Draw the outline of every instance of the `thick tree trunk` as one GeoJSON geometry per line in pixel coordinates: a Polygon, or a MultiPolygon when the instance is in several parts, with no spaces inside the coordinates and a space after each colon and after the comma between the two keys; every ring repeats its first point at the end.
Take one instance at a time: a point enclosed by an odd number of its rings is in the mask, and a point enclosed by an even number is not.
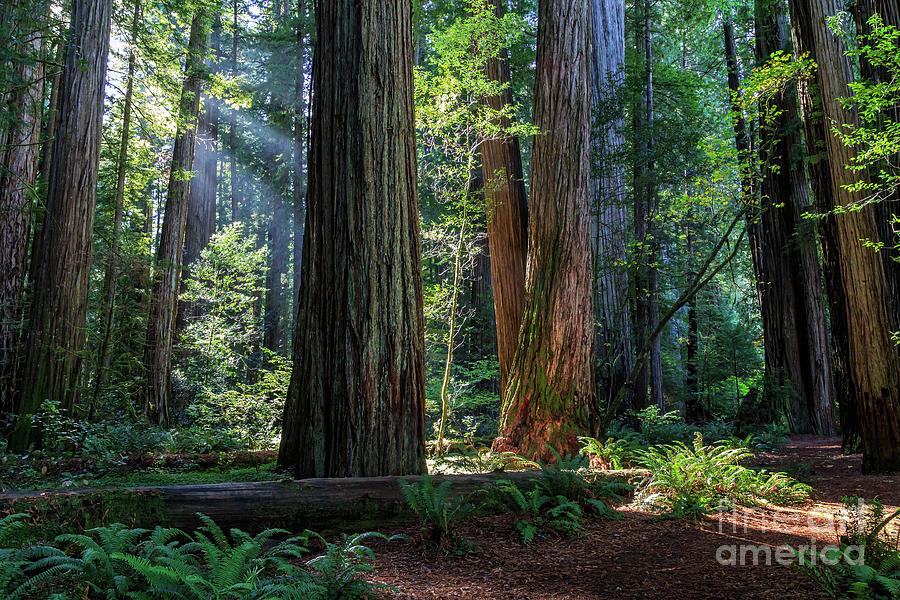
{"type": "MultiPolygon", "coordinates": [[[[770,388],[767,394],[789,385],[792,391],[788,415],[792,431],[827,436],[836,434],[834,383],[820,268],[815,244],[816,228],[801,216],[810,206],[808,182],[803,164],[796,161],[797,150],[802,142],[795,89],[791,88],[771,99],[772,109],[779,114],[774,123],[760,122],[760,158],[764,169],[761,180],[758,258],[759,296],[765,344],[765,370],[770,388]]],[[[757,53],[760,61],[766,61],[776,51],[790,51],[787,16],[783,5],[758,0],[756,4],[757,53]]]]}
{"type": "Polygon", "coordinates": [[[293,146],[293,245],[293,258],[292,315],[292,326],[296,325],[296,318],[299,300],[302,258],[302,251],[305,217],[306,178],[305,174],[306,164],[306,155],[307,109],[305,91],[305,69],[306,54],[305,27],[307,14],[305,0],[297,0],[298,24],[296,34],[296,78],[295,82],[293,146]]]}
{"type": "MultiPolygon", "coordinates": [[[[65,68],[60,85],[58,132],[54,141],[44,222],[40,240],[36,241],[30,272],[31,287],[34,291],[21,369],[19,413],[32,414],[44,399],[58,400],[68,409],[73,408],[78,392],[77,387],[81,373],[81,352],[84,340],[92,246],[92,239],[110,26],[111,0],[73,0],[70,39],[76,51],[67,52],[65,68]]],[[[15,440],[17,447],[25,447],[31,438],[28,421],[21,421],[15,440]]]]}
{"type": "MultiPolygon", "coordinates": [[[[487,217],[487,224],[499,363],[499,376],[501,389],[505,389],[518,340],[521,321],[525,306],[525,269],[527,246],[528,206],[519,140],[515,136],[503,139],[486,140],[481,146],[481,155],[487,217]]],[[[510,84],[510,73],[507,52],[504,48],[498,59],[489,61],[486,66],[486,77],[501,84],[510,84]]],[[[484,100],[492,109],[498,110],[513,103],[511,93],[508,87],[498,96],[489,97],[484,100]]],[[[506,0],[492,0],[496,16],[502,16],[506,9],[506,0]]],[[[499,127],[507,127],[510,123],[499,123],[499,127]]]]}
{"type": "MultiPolygon", "coordinates": [[[[592,123],[592,163],[591,198],[593,206],[592,237],[594,260],[595,294],[594,303],[596,326],[595,344],[599,366],[597,372],[598,398],[602,405],[609,405],[625,381],[633,365],[632,333],[629,312],[627,270],[622,267],[626,264],[628,222],[624,166],[616,158],[624,145],[622,117],[609,118],[604,113],[602,122],[592,123]]],[[[625,53],[624,0],[591,0],[591,95],[594,118],[604,111],[609,112],[608,100],[622,83],[625,53]]]]}
{"type": "Polygon", "coordinates": [[[179,108],[179,124],[175,139],[162,228],[153,276],[153,287],[144,358],[145,376],[143,407],[144,413],[152,422],[167,426],[170,422],[172,356],[184,239],[187,220],[189,192],[200,98],[200,91],[207,34],[207,16],[202,10],[195,14],[192,22],[185,66],[185,75],[179,108]]]}
{"type": "Polygon", "coordinates": [[[293,372],[285,408],[279,465],[292,468],[297,476],[369,476],[418,473],[426,471],[424,448],[424,324],[416,169],[413,93],[411,3],[407,0],[323,0],[316,3],[316,46],[313,61],[314,83],[307,222],[304,241],[299,310],[293,346],[293,372]]]}
{"type": "MultiPolygon", "coordinates": [[[[880,254],[885,268],[895,323],[900,323],[900,237],[896,230],[895,218],[900,215],[900,190],[896,189],[874,206],[880,239],[884,244],[880,254]]],[[[856,0],[850,4],[858,35],[871,35],[872,31],[868,21],[874,14],[878,15],[885,25],[900,28],[900,7],[896,0],[856,0]]],[[[884,68],[874,68],[865,56],[860,56],[860,73],[864,79],[880,83],[889,82],[895,75],[884,68]]],[[[895,124],[900,123],[900,102],[884,110],[887,119],[895,124]]],[[[894,165],[900,164],[900,154],[896,153],[889,158],[894,165]]],[[[878,181],[878,169],[871,169],[869,175],[874,181],[878,181]]],[[[886,124],[883,118],[882,127],[886,124]]]]}
{"type": "MultiPolygon", "coordinates": [[[[116,185],[113,229],[109,247],[103,291],[103,305],[101,313],[103,335],[98,353],[98,369],[93,393],[92,408],[103,385],[107,384],[111,355],[111,345],[115,307],[115,299],[117,286],[120,237],[120,232],[122,227],[128,151],[130,136],[135,58],[133,45],[129,52],[126,90],[124,101],[122,129],[117,160],[116,185]]],[[[132,26],[132,44],[135,44],[140,20],[140,6],[137,2],[134,8],[132,26]]]]}
{"type": "Polygon", "coordinates": [[[499,450],[512,450],[531,458],[552,460],[551,447],[564,455],[578,452],[577,436],[590,432],[597,413],[593,373],[593,326],[590,225],[590,86],[587,59],[590,15],[587,3],[571,3],[566,0],[540,0],[538,14],[537,71],[533,122],[544,134],[535,137],[533,146],[525,310],[517,348],[501,408],[500,434],[493,446],[499,450]]]}
{"type": "MultiPolygon", "coordinates": [[[[869,207],[838,214],[826,219],[821,230],[826,269],[832,270],[828,277],[832,324],[845,319],[846,331],[834,326],[832,337],[844,335],[847,339],[835,341],[847,349],[847,367],[850,379],[850,394],[845,401],[853,404],[858,420],[865,472],[900,470],[900,359],[890,333],[898,329],[893,320],[888,285],[881,257],[860,241],[879,238],[874,209],[869,207]]],[[[854,124],[856,116],[841,104],[841,98],[849,96],[848,82],[851,78],[851,71],[840,40],[825,28],[825,18],[838,12],[841,7],[838,0],[789,0],[796,52],[808,52],[818,65],[813,90],[802,81],[800,96],[806,134],[807,151],[815,160],[809,162],[819,209],[824,212],[849,206],[860,200],[860,195],[844,188],[858,178],[847,166],[852,162],[852,149],[845,146],[830,130],[830,122],[854,124]],[[824,155],[817,155],[821,147],[827,151],[824,155]]]]}
{"type": "MultiPolygon", "coordinates": [[[[16,409],[15,384],[22,318],[23,299],[33,200],[37,175],[43,103],[44,67],[40,55],[42,38],[37,31],[27,35],[20,31],[22,42],[17,43],[16,52],[32,57],[32,61],[1,65],[4,69],[13,72],[16,87],[3,96],[3,112],[17,120],[19,124],[6,122],[0,133],[0,418],[16,409]]],[[[46,11],[46,3],[23,0],[13,0],[0,6],[0,19],[5,27],[14,27],[19,11],[37,10],[46,11]]]]}

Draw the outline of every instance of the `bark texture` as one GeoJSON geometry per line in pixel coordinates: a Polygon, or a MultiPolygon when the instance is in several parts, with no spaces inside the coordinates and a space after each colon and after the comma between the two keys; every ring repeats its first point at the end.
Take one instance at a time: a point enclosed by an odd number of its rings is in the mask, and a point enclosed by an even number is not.
{"type": "MultiPolygon", "coordinates": [[[[485,140],[481,147],[481,155],[487,217],[487,225],[499,362],[499,376],[501,389],[505,389],[518,340],[521,321],[525,306],[525,270],[527,246],[528,202],[524,181],[520,144],[518,138],[485,140]]],[[[510,82],[509,62],[505,48],[498,59],[489,61],[486,67],[486,77],[503,85],[510,82]]],[[[499,110],[513,102],[508,86],[501,95],[486,98],[485,102],[494,110],[499,110]]],[[[495,13],[501,17],[506,11],[506,0],[493,0],[495,13]]],[[[509,122],[503,122],[500,127],[509,127],[509,122]]]]}
{"type": "MultiPolygon", "coordinates": [[[[760,123],[760,157],[764,170],[760,185],[760,207],[757,267],[758,287],[765,344],[765,370],[769,385],[790,388],[791,394],[788,416],[792,431],[827,436],[836,435],[834,386],[822,282],[816,245],[815,226],[801,215],[810,208],[809,187],[804,166],[795,158],[802,155],[801,124],[797,106],[796,88],[791,87],[771,100],[773,110],[779,114],[774,123],[760,123]]],[[[756,4],[757,54],[761,62],[777,51],[791,52],[786,10],[783,3],[770,0],[758,0],[756,4]]]]}
{"type": "Polygon", "coordinates": [[[144,413],[152,422],[168,426],[170,421],[172,355],[186,224],[200,97],[200,89],[207,36],[206,14],[201,11],[196,13],[192,21],[185,68],[185,75],[179,107],[179,123],[174,144],[165,209],[153,277],[150,311],[144,357],[145,375],[143,406],[144,413]]]}
{"type": "MultiPolygon", "coordinates": [[[[20,32],[22,41],[9,50],[23,58],[16,64],[5,64],[1,67],[13,72],[11,79],[18,85],[13,89],[5,92],[2,99],[4,116],[16,120],[0,129],[0,417],[17,409],[15,399],[17,360],[22,321],[23,298],[31,220],[31,209],[34,198],[39,154],[43,104],[44,65],[40,62],[41,36],[37,33],[20,32]]],[[[13,0],[0,6],[0,18],[3,32],[18,26],[21,14],[33,11],[42,15],[47,9],[46,2],[30,0],[13,0]]]]}
{"type": "MultiPolygon", "coordinates": [[[[70,409],[76,400],[81,369],[81,352],[84,341],[87,301],[92,249],[92,239],[110,26],[111,0],[75,0],[72,4],[70,39],[74,51],[67,52],[65,67],[60,84],[57,134],[54,140],[44,221],[39,240],[35,240],[30,273],[30,280],[34,291],[21,370],[19,413],[32,414],[44,399],[57,400],[70,409]]],[[[18,445],[26,445],[30,437],[27,422],[22,422],[15,439],[18,445]]]]}
{"type": "Polygon", "coordinates": [[[293,345],[293,372],[285,407],[279,465],[293,469],[297,477],[318,476],[339,477],[421,473],[426,469],[424,450],[424,326],[413,110],[412,35],[410,0],[321,0],[315,4],[316,38],[313,65],[314,94],[311,127],[309,188],[298,316],[293,345]]]}
{"type": "Polygon", "coordinates": [[[542,0],[539,4],[534,123],[544,134],[535,137],[533,148],[526,284],[526,305],[517,348],[501,408],[500,437],[493,443],[496,450],[514,450],[530,458],[552,460],[550,446],[564,455],[578,451],[577,436],[589,432],[597,412],[593,375],[593,326],[590,221],[590,98],[588,64],[590,15],[587,3],[571,3],[565,0],[542,0]]]}
{"type": "Polygon", "coordinates": [[[590,69],[592,106],[594,119],[591,141],[592,165],[591,194],[594,216],[591,233],[594,256],[595,296],[594,303],[596,326],[595,343],[599,367],[597,371],[598,399],[608,406],[624,383],[633,365],[632,333],[629,312],[627,272],[625,268],[628,226],[624,167],[616,155],[624,148],[623,117],[609,118],[608,112],[613,108],[608,102],[622,82],[625,56],[624,0],[592,0],[590,69]]]}
{"type": "MultiPolygon", "coordinates": [[[[98,369],[94,389],[93,399],[95,402],[101,388],[107,382],[111,357],[111,346],[119,264],[120,233],[122,229],[128,150],[130,136],[135,60],[133,45],[128,58],[126,91],[124,100],[122,128],[117,159],[116,184],[113,229],[108,253],[103,291],[103,305],[101,314],[103,335],[98,353],[98,369]]],[[[132,32],[132,44],[135,40],[140,22],[140,5],[136,3],[133,11],[132,32]]]]}
{"type": "MultiPolygon", "coordinates": [[[[879,238],[875,211],[868,207],[834,215],[824,222],[821,233],[833,327],[832,336],[846,351],[850,393],[846,399],[858,422],[865,473],[900,470],[900,357],[889,333],[898,329],[892,318],[888,284],[881,258],[859,240],[879,238]]],[[[860,200],[859,194],[848,191],[843,186],[856,181],[857,175],[846,167],[852,162],[852,149],[845,146],[830,130],[830,122],[854,124],[856,116],[841,104],[840,98],[849,96],[850,67],[840,40],[827,29],[825,19],[841,10],[838,0],[790,0],[789,4],[796,52],[808,52],[818,66],[814,82],[801,82],[799,93],[806,134],[807,153],[816,160],[809,161],[818,207],[823,212],[852,205],[860,200]]]]}

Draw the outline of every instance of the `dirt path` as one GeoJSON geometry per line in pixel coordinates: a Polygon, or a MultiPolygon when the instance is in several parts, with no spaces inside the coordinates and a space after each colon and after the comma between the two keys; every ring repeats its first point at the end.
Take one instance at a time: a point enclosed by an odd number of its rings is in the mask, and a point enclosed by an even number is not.
{"type": "MultiPolygon", "coordinates": [[[[590,522],[582,537],[552,537],[536,541],[528,547],[519,545],[511,516],[482,517],[465,524],[462,534],[483,549],[478,555],[425,558],[422,549],[412,544],[393,544],[376,547],[378,562],[375,578],[398,589],[383,598],[546,599],[684,600],[691,599],[817,599],[829,597],[812,581],[794,567],[777,564],[773,547],[808,545],[815,540],[818,547],[837,541],[832,516],[841,506],[841,496],[856,495],[870,498],[876,495],[887,505],[900,505],[900,476],[862,476],[860,456],[841,457],[839,440],[796,436],[780,453],[759,455],[757,463],[773,468],[786,463],[810,463],[814,473],[809,481],[816,491],[814,499],[801,507],[746,510],[708,517],[700,521],[661,521],[630,506],[622,507],[622,520],[590,522]],[[721,565],[717,558],[731,558],[730,545],[735,547],[738,565],[721,565]],[[772,552],[772,564],[766,564],[765,552],[772,552]],[[760,564],[753,565],[753,552],[758,552],[760,564]]],[[[414,528],[404,532],[415,538],[414,528]]]]}

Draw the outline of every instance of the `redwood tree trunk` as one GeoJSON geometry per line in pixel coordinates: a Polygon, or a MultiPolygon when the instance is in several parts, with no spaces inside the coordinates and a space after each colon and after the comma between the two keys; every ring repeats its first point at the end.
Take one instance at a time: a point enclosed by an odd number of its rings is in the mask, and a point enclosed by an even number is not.
{"type": "Polygon", "coordinates": [[[307,14],[305,0],[297,0],[297,14],[298,22],[296,34],[296,70],[293,127],[293,160],[292,164],[293,178],[293,258],[292,315],[292,326],[296,325],[296,317],[299,300],[302,258],[302,246],[305,218],[306,176],[304,172],[306,167],[306,157],[307,107],[305,93],[305,69],[306,53],[305,30],[307,14]]]}
{"type": "MultiPolygon", "coordinates": [[[[128,150],[130,136],[135,58],[133,45],[129,52],[126,90],[124,101],[122,129],[117,160],[116,185],[113,229],[108,254],[104,284],[102,316],[103,337],[98,353],[98,370],[94,387],[93,402],[97,399],[101,387],[107,383],[111,356],[110,348],[112,337],[115,302],[118,274],[118,259],[123,216],[128,150]]],[[[140,4],[135,3],[132,25],[132,44],[136,44],[140,15],[140,4]]]]}
{"type": "Polygon", "coordinates": [[[153,276],[153,285],[144,359],[145,375],[143,411],[152,422],[166,426],[170,424],[171,376],[173,345],[184,240],[188,209],[190,176],[193,166],[196,126],[200,100],[200,88],[207,34],[206,14],[199,10],[193,18],[185,66],[185,75],[179,108],[179,123],[174,145],[164,216],[153,276]]]}
{"type": "MultiPolygon", "coordinates": [[[[503,139],[486,140],[481,146],[481,154],[487,216],[488,240],[498,348],[500,387],[505,389],[517,344],[521,321],[525,306],[525,269],[527,246],[528,206],[519,140],[516,136],[503,139]]],[[[486,67],[486,77],[503,85],[510,82],[509,62],[505,48],[497,59],[489,61],[486,67]]],[[[513,102],[508,86],[500,95],[486,98],[485,102],[495,111],[513,102]]],[[[495,13],[501,17],[506,11],[506,0],[493,0],[495,13]]],[[[509,122],[501,122],[499,127],[507,127],[509,122]]]]}
{"type": "MultiPolygon", "coordinates": [[[[610,404],[624,383],[633,365],[632,333],[628,307],[628,277],[625,269],[628,227],[624,166],[615,158],[624,145],[622,116],[592,124],[592,160],[591,197],[594,213],[592,237],[594,257],[595,296],[594,303],[596,326],[595,342],[599,367],[597,371],[599,400],[605,405],[610,404]]],[[[622,83],[625,55],[624,0],[591,0],[591,96],[594,115],[611,109],[606,103],[622,83]]]]}
{"type": "MultiPolygon", "coordinates": [[[[9,122],[0,132],[0,417],[15,410],[15,381],[22,314],[24,288],[31,219],[32,191],[36,183],[43,104],[44,67],[40,59],[41,37],[36,31],[28,35],[21,31],[23,41],[16,46],[16,52],[32,57],[34,62],[23,61],[16,64],[4,64],[1,68],[14,72],[16,87],[3,97],[3,111],[20,121],[17,125],[9,122]]],[[[38,8],[45,8],[42,3],[13,0],[0,6],[0,19],[5,27],[15,27],[19,11],[27,11],[33,4],[38,8]]]]}
{"type": "MultiPolygon", "coordinates": [[[[70,39],[77,51],[67,52],[65,70],[60,83],[58,126],[53,148],[45,215],[41,238],[35,245],[30,277],[34,292],[22,364],[19,409],[20,414],[32,414],[44,399],[59,400],[69,410],[74,405],[81,369],[81,353],[84,337],[91,259],[93,226],[110,26],[111,0],[73,0],[70,39]]],[[[14,440],[19,447],[26,446],[30,436],[28,423],[23,420],[14,440]]]]}
{"type": "MultiPolygon", "coordinates": [[[[760,122],[760,157],[764,170],[761,182],[758,257],[759,295],[765,345],[765,370],[769,385],[790,387],[792,391],[788,415],[792,431],[827,436],[836,434],[834,384],[820,269],[815,243],[816,235],[815,227],[801,216],[809,207],[808,181],[804,167],[796,161],[797,149],[802,142],[797,104],[796,90],[792,88],[772,99],[772,109],[779,114],[774,123],[760,122]]],[[[790,51],[787,17],[783,5],[758,0],[756,4],[757,53],[761,62],[767,60],[774,51],[790,51]]]]}
{"type": "MultiPolygon", "coordinates": [[[[847,336],[835,342],[846,347],[850,393],[846,400],[856,412],[863,455],[863,470],[868,473],[900,470],[900,359],[890,333],[897,330],[890,304],[889,289],[881,257],[860,241],[879,238],[874,209],[868,207],[832,216],[821,229],[826,269],[833,270],[827,277],[832,323],[846,322],[846,330],[833,328],[832,337],[847,336]]],[[[823,26],[826,16],[835,14],[842,8],[837,0],[789,0],[796,52],[808,52],[817,65],[814,90],[802,82],[800,92],[808,153],[817,159],[809,163],[820,211],[828,211],[858,202],[861,196],[844,188],[859,176],[846,167],[852,160],[852,149],[845,146],[830,130],[830,122],[854,124],[856,116],[841,104],[840,98],[849,96],[850,69],[841,41],[823,26]],[[823,155],[815,155],[821,148],[827,152],[823,155]]]]}
{"type": "MultiPolygon", "coordinates": [[[[216,230],[216,219],[219,157],[218,148],[219,112],[218,99],[202,94],[202,111],[198,119],[194,150],[193,164],[196,174],[191,180],[189,188],[188,211],[185,231],[181,281],[182,288],[190,273],[190,266],[199,259],[200,255],[209,243],[216,230]]],[[[180,302],[175,331],[182,331],[189,319],[201,316],[200,307],[194,304],[180,302]]],[[[209,69],[214,69],[220,54],[220,46],[221,24],[217,17],[212,32],[211,56],[207,62],[209,69]]]]}
{"type": "Polygon", "coordinates": [[[426,470],[424,447],[424,324],[414,130],[412,8],[410,0],[320,0],[316,5],[316,44],[313,61],[314,86],[307,216],[301,272],[300,302],[293,346],[293,373],[286,402],[279,465],[293,469],[296,477],[368,476],[421,473],[426,470]]]}
{"type": "Polygon", "coordinates": [[[593,377],[593,326],[590,221],[590,84],[587,64],[589,9],[586,3],[571,3],[566,0],[543,0],[539,1],[534,123],[544,134],[535,137],[532,158],[528,264],[526,274],[526,301],[519,340],[501,409],[500,437],[493,443],[496,450],[512,450],[530,458],[552,460],[550,446],[564,455],[578,452],[577,436],[589,433],[597,412],[593,377]]]}

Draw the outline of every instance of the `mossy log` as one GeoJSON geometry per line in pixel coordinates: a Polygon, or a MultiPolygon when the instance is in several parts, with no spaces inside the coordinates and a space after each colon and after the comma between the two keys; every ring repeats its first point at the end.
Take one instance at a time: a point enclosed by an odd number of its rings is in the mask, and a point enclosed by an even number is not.
{"type": "MultiPolygon", "coordinates": [[[[201,512],[210,516],[224,529],[236,527],[252,533],[271,526],[297,531],[308,528],[318,531],[360,531],[382,528],[386,525],[412,521],[413,516],[406,504],[399,483],[401,479],[411,483],[421,480],[419,476],[364,478],[319,478],[290,481],[205,484],[146,487],[8,492],[0,495],[0,516],[17,512],[28,513],[34,526],[42,531],[28,536],[33,539],[51,539],[57,533],[117,522],[137,527],[165,526],[192,529],[199,525],[196,513],[201,512]]],[[[505,479],[524,484],[541,475],[537,470],[463,475],[437,475],[433,478],[435,486],[446,480],[451,482],[451,496],[469,494],[486,485],[505,479]]],[[[627,481],[639,475],[638,471],[596,472],[612,480],[627,481]]]]}

